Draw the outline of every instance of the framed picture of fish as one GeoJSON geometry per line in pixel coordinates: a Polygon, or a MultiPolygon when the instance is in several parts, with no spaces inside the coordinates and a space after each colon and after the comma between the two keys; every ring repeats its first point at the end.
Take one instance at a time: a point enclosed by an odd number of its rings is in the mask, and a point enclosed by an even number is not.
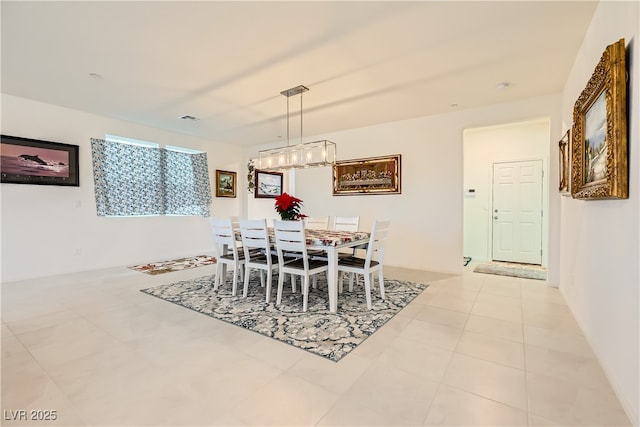
{"type": "Polygon", "coordinates": [[[0,183],[70,186],[79,186],[79,164],[78,159],[79,147],[75,145],[4,135],[0,135],[0,183]]]}

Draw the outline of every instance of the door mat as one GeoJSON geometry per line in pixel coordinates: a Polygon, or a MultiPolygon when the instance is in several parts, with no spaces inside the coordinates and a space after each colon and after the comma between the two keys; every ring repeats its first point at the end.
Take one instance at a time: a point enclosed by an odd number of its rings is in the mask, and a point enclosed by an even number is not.
{"type": "Polygon", "coordinates": [[[146,264],[129,266],[128,268],[147,274],[154,275],[177,271],[203,266],[217,263],[216,262],[216,258],[208,255],[200,255],[198,256],[181,258],[172,260],[156,262],[146,264]]]}
{"type": "Polygon", "coordinates": [[[515,277],[542,280],[547,280],[547,269],[539,265],[516,263],[496,261],[489,261],[491,262],[482,263],[475,267],[474,272],[515,277]]]}

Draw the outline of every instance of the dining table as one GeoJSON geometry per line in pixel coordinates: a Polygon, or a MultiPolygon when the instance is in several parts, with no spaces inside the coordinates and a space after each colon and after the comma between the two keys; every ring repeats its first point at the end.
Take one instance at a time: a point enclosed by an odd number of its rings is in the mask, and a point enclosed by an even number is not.
{"type": "MultiPolygon", "coordinates": [[[[329,311],[333,313],[337,313],[338,281],[338,254],[340,249],[349,248],[361,247],[369,242],[370,232],[358,231],[354,232],[350,231],[327,230],[317,229],[305,229],[305,236],[308,249],[317,250],[323,250],[327,255],[328,268],[327,275],[329,306],[329,311]]],[[[275,237],[273,227],[268,227],[268,234],[271,241],[275,243],[275,237]]],[[[237,240],[242,240],[239,232],[235,234],[237,240]]]]}
{"type": "Polygon", "coordinates": [[[338,253],[340,249],[357,247],[368,243],[370,236],[370,232],[356,232],[329,230],[305,229],[305,235],[307,242],[307,247],[315,250],[319,249],[323,250],[327,253],[328,263],[327,279],[328,287],[329,308],[330,312],[337,313],[338,281],[338,253]]]}

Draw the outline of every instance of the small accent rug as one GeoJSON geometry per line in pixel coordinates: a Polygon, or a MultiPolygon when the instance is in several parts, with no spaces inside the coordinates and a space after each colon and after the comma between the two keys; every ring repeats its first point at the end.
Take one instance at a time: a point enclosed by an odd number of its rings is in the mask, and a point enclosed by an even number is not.
{"type": "Polygon", "coordinates": [[[231,296],[231,274],[227,282],[219,287],[216,293],[213,289],[215,276],[207,276],[196,279],[140,290],[148,294],[212,317],[275,339],[337,362],[379,329],[424,290],[428,285],[389,279],[385,279],[385,300],[380,300],[377,280],[372,294],[373,310],[367,310],[362,281],[355,285],[352,294],[345,283],[344,292],[339,295],[337,313],[329,313],[326,279],[322,274],[318,279],[317,290],[310,287],[307,313],[302,313],[302,298],[299,279],[296,293],[292,293],[290,284],[285,280],[281,305],[276,308],[277,274],[272,287],[272,296],[270,302],[266,304],[264,292],[257,274],[251,274],[247,299],[242,297],[242,287],[239,283],[237,296],[231,296]]]}
{"type": "Polygon", "coordinates": [[[198,255],[200,256],[181,258],[173,260],[155,262],[146,264],[130,266],[128,268],[148,274],[155,275],[188,269],[212,264],[216,264],[216,257],[205,255],[198,255]]]}
{"type": "Polygon", "coordinates": [[[539,265],[506,262],[494,261],[483,263],[475,267],[474,272],[523,278],[542,280],[546,280],[547,276],[547,269],[539,265]]]}

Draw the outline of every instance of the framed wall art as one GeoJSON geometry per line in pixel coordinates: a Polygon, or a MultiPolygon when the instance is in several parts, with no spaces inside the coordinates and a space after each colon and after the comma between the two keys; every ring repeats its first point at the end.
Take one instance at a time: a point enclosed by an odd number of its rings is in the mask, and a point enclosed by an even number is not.
{"type": "Polygon", "coordinates": [[[4,135],[0,135],[0,151],[1,155],[0,168],[0,182],[5,183],[69,186],[79,186],[79,147],[75,145],[4,135]]]}
{"type": "Polygon", "coordinates": [[[279,172],[268,172],[259,170],[255,170],[255,183],[254,194],[255,198],[274,198],[281,195],[283,190],[283,173],[279,172]]]}
{"type": "Polygon", "coordinates": [[[401,154],[382,157],[376,157],[336,162],[333,168],[333,195],[355,195],[378,194],[397,194],[401,193],[401,154]]]}
{"type": "Polygon", "coordinates": [[[216,197],[225,197],[236,198],[236,172],[224,171],[220,170],[216,170],[216,197]]]}
{"type": "Polygon", "coordinates": [[[607,47],[602,56],[585,88],[574,105],[571,156],[571,195],[577,199],[597,199],[628,198],[628,178],[627,145],[625,43],[623,38],[607,47]]]}
{"type": "Polygon", "coordinates": [[[561,195],[569,196],[570,194],[570,129],[567,131],[559,142],[559,191],[561,195]]]}

